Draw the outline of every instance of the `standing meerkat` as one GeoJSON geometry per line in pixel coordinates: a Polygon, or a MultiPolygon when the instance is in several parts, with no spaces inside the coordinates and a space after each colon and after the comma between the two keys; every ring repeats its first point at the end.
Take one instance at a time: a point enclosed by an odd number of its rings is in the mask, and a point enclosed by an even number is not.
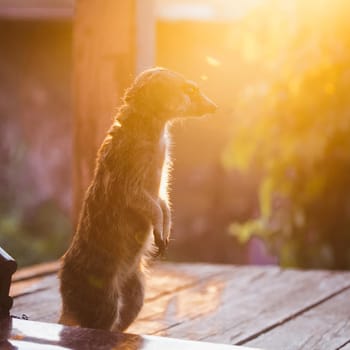
{"type": "Polygon", "coordinates": [[[62,298],[62,310],[59,322],[66,325],[78,325],[84,327],[124,331],[137,316],[143,304],[144,296],[144,279],[142,270],[143,258],[150,247],[150,238],[153,232],[155,244],[158,250],[157,254],[162,254],[168,244],[171,225],[170,210],[165,191],[160,196],[160,187],[166,187],[169,162],[167,125],[169,121],[178,118],[202,116],[216,111],[216,105],[201,93],[197,85],[179,74],[163,68],[154,68],[141,73],[126,92],[116,118],[98,152],[94,176],[85,196],[76,232],[69,248],[63,258],[63,263],[60,272],[60,290],[62,298]]]}

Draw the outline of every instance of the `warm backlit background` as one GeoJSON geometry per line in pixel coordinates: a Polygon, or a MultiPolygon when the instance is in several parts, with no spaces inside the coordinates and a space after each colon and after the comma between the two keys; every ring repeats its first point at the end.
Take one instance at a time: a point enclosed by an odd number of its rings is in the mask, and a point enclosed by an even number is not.
{"type": "MultiPolygon", "coordinates": [[[[198,82],[203,89],[221,108],[216,115],[205,120],[188,121],[174,128],[174,167],[171,197],[174,211],[174,235],[167,258],[178,261],[202,261],[228,263],[280,263],[285,266],[321,268],[350,268],[350,258],[350,67],[350,3],[346,0],[215,0],[156,0],[154,11],[156,17],[154,55],[156,64],[173,69],[198,82]]],[[[23,265],[58,258],[65,249],[73,229],[70,218],[72,209],[72,146],[73,138],[71,84],[72,69],[72,1],[53,1],[64,5],[60,16],[43,18],[35,12],[20,10],[24,1],[16,0],[17,11],[0,7],[0,243],[23,265]]]]}

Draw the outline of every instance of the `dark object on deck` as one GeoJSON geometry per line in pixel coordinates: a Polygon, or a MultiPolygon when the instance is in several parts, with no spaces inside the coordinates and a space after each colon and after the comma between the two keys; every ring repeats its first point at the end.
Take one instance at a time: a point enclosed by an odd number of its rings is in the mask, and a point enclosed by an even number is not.
{"type": "Polygon", "coordinates": [[[5,251],[0,247],[0,319],[5,318],[9,316],[9,312],[12,306],[13,302],[12,298],[9,295],[9,291],[11,283],[12,274],[17,270],[17,264],[15,260],[5,251]]]}

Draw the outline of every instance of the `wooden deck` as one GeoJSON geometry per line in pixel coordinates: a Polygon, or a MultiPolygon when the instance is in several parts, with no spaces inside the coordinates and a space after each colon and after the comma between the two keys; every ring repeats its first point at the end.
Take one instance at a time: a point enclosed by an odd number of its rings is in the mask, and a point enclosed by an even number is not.
{"type": "MultiPolygon", "coordinates": [[[[158,335],[181,339],[240,345],[256,348],[273,350],[310,349],[324,350],[350,349],[350,272],[309,271],[283,270],[277,267],[259,267],[195,264],[173,264],[166,263],[153,266],[149,275],[145,306],[135,323],[129,328],[128,332],[147,335],[158,335]]],[[[57,262],[20,270],[14,276],[11,291],[15,303],[11,313],[18,316],[25,314],[33,321],[57,322],[60,305],[56,272],[59,266],[57,262]]]]}

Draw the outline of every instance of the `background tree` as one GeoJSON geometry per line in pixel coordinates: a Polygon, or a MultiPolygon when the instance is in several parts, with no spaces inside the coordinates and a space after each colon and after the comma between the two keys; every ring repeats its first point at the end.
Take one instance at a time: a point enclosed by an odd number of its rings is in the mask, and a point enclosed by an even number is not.
{"type": "Polygon", "coordinates": [[[237,121],[231,143],[225,155],[225,164],[243,169],[258,169],[262,174],[259,190],[260,211],[256,218],[244,223],[231,225],[230,230],[244,242],[254,235],[262,237],[274,253],[278,254],[281,265],[290,266],[334,268],[350,268],[350,106],[349,102],[350,86],[350,22],[347,15],[350,9],[349,1],[335,0],[309,1],[297,0],[295,1],[270,1],[252,14],[243,24],[243,34],[240,52],[252,69],[256,69],[256,76],[243,90],[236,107],[237,121]]]}

